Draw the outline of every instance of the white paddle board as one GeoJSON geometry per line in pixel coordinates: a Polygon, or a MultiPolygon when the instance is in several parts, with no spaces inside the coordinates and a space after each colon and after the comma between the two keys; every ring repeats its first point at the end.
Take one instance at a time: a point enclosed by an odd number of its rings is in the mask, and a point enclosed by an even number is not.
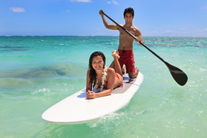
{"type": "Polygon", "coordinates": [[[97,98],[93,99],[86,99],[86,90],[84,89],[64,99],[51,107],[42,114],[42,119],[46,121],[51,123],[66,124],[78,124],[85,123],[99,119],[106,115],[117,111],[123,107],[128,103],[139,88],[143,80],[143,74],[139,72],[138,77],[137,77],[133,79],[129,79],[128,74],[124,74],[123,87],[118,87],[113,90],[111,95],[97,98]]]}

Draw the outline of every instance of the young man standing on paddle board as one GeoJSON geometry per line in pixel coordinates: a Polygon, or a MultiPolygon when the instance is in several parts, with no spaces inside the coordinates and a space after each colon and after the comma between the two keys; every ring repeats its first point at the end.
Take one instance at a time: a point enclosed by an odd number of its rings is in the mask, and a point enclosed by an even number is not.
{"type": "MultiPolygon", "coordinates": [[[[135,70],[135,64],[133,52],[133,43],[134,39],[128,34],[118,26],[115,24],[109,24],[105,18],[103,12],[105,11],[101,10],[100,11],[99,13],[101,16],[104,24],[107,29],[115,30],[119,30],[120,33],[119,38],[119,45],[118,49],[119,55],[120,56],[119,60],[121,67],[122,68],[125,63],[127,73],[128,73],[130,78],[134,78],[138,75],[139,71],[139,69],[137,66],[135,70]]],[[[124,15],[125,23],[124,25],[120,24],[120,25],[132,34],[137,37],[136,40],[137,42],[141,42],[140,41],[144,43],[142,38],[140,30],[133,25],[132,22],[132,21],[134,17],[134,10],[131,8],[127,8],[126,10],[125,8],[124,15]]],[[[113,66],[113,62],[112,65],[110,66],[113,66]]]]}

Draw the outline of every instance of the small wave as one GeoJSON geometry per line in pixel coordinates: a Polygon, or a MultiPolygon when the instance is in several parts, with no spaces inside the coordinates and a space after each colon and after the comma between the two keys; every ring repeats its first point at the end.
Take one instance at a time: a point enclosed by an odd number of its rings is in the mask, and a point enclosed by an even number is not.
{"type": "Polygon", "coordinates": [[[0,46],[0,50],[3,51],[27,51],[27,48],[20,46],[0,46]]]}
{"type": "Polygon", "coordinates": [[[48,78],[54,76],[64,76],[68,75],[73,74],[75,70],[73,66],[70,64],[62,64],[60,65],[49,66],[34,68],[29,69],[15,70],[15,71],[13,70],[0,72],[0,77],[5,78],[22,78],[26,79],[37,78],[48,78]]]}
{"type": "Polygon", "coordinates": [[[204,72],[205,70],[206,72],[206,69],[200,68],[200,70],[204,72]]]}
{"type": "Polygon", "coordinates": [[[39,90],[36,90],[30,94],[34,95],[40,93],[47,93],[51,92],[51,90],[46,88],[43,88],[39,90]]]}
{"type": "Polygon", "coordinates": [[[88,126],[92,128],[96,127],[102,124],[114,123],[121,118],[127,114],[123,112],[121,113],[111,113],[104,116],[98,120],[99,121],[87,123],[88,126]]]}

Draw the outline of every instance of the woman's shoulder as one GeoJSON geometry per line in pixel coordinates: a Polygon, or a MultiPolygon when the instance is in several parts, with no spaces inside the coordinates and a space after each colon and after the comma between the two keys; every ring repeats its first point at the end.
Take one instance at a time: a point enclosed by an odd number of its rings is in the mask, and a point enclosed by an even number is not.
{"type": "Polygon", "coordinates": [[[115,70],[114,69],[109,67],[108,69],[107,67],[107,73],[115,73],[115,70]]]}
{"type": "Polygon", "coordinates": [[[87,75],[89,73],[91,69],[89,68],[87,71],[87,75]]]}

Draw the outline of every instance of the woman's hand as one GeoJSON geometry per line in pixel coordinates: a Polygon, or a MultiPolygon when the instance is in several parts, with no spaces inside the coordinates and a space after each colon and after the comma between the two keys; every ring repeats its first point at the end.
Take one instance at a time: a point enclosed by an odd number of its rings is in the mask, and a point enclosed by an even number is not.
{"type": "Polygon", "coordinates": [[[86,98],[88,99],[92,99],[96,98],[96,93],[92,91],[88,90],[86,93],[86,98]]]}

